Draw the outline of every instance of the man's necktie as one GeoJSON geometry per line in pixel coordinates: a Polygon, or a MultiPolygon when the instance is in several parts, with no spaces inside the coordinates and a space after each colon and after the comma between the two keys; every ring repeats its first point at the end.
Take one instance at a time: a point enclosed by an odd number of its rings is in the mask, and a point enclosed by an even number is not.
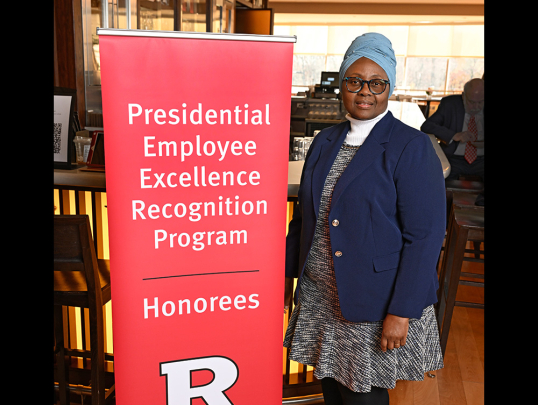
{"type": "MultiPolygon", "coordinates": [[[[465,160],[470,164],[473,163],[477,156],[477,152],[475,146],[471,144],[471,141],[468,141],[466,145],[464,156],[465,160]]],[[[477,140],[478,133],[477,129],[474,114],[470,118],[468,125],[468,129],[473,135],[472,142],[477,140]]]]}

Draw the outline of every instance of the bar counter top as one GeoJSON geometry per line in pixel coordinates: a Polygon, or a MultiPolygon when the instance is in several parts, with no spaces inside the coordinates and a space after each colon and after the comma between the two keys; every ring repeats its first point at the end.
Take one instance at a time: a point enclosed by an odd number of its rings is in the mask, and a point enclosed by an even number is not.
{"type": "Polygon", "coordinates": [[[54,169],[54,188],[59,188],[83,191],[106,192],[106,180],[104,172],[90,171],[83,170],[85,166],[80,166],[79,168],[70,170],[66,169],[54,169]]]}
{"type": "MultiPolygon", "coordinates": [[[[106,180],[104,172],[92,172],[84,170],[84,165],[79,168],[70,170],[66,170],[54,169],[54,187],[59,188],[85,191],[106,192],[106,180]]],[[[288,197],[292,198],[297,197],[302,169],[305,161],[290,161],[288,171],[288,197]]],[[[439,157],[442,165],[444,177],[446,178],[450,172],[450,165],[447,159],[433,135],[429,135],[435,150],[439,157]]]]}
{"type": "MultiPolygon", "coordinates": [[[[84,170],[85,165],[78,168],[69,170],[65,169],[54,169],[54,188],[58,188],[85,191],[106,192],[106,180],[104,172],[96,172],[84,170]]],[[[296,161],[294,162],[289,162],[288,181],[288,196],[294,197],[297,196],[297,192],[299,185],[301,173],[304,161],[296,161]]]]}

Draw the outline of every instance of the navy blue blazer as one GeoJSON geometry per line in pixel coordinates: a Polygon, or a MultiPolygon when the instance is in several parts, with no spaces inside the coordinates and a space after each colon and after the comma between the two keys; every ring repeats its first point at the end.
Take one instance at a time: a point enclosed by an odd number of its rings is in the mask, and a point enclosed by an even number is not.
{"type": "Polygon", "coordinates": [[[420,130],[428,134],[433,134],[442,141],[440,145],[447,158],[450,158],[454,153],[460,142],[456,141],[450,142],[455,134],[462,131],[465,115],[465,109],[463,101],[463,96],[460,94],[442,97],[437,110],[423,123],[420,130]]]}
{"type": "MultiPolygon", "coordinates": [[[[343,317],[353,322],[376,321],[384,319],[387,313],[410,318],[420,318],[424,308],[437,301],[438,280],[436,266],[445,233],[446,198],[441,164],[428,136],[394,118],[390,111],[374,127],[336,184],[333,192],[329,220],[331,247],[340,306],[343,317]],[[332,223],[337,218],[338,226],[332,223]]],[[[298,195],[299,203],[290,222],[286,245],[286,276],[299,278],[295,299],[296,304],[300,291],[300,281],[313,238],[324,181],[350,128],[350,123],[346,121],[321,131],[313,140],[305,160],[298,195]]]]}

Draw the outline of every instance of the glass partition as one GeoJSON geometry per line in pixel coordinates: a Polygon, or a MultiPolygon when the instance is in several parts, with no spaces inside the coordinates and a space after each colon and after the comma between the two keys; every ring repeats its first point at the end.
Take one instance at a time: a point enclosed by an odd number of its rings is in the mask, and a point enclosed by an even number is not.
{"type": "Polygon", "coordinates": [[[102,127],[101,88],[99,41],[97,34],[97,27],[106,28],[138,28],[137,13],[137,0],[82,0],[82,18],[83,32],[84,66],[85,93],[86,101],[86,126],[93,127],[102,127]]]}
{"type": "MultiPolygon", "coordinates": [[[[99,39],[97,33],[97,28],[141,29],[146,30],[207,32],[207,19],[206,0],[82,0],[82,15],[84,50],[85,93],[86,101],[86,127],[102,127],[102,111],[99,39]]],[[[233,32],[233,16],[235,1],[225,0],[211,0],[211,4],[221,4],[222,13],[214,17],[216,32],[233,32]]]]}
{"type": "Polygon", "coordinates": [[[174,31],[174,26],[175,10],[174,4],[175,0],[163,0],[159,1],[147,0],[138,0],[138,23],[139,29],[148,30],[153,30],[174,31]]]}
{"type": "Polygon", "coordinates": [[[193,0],[191,1],[183,1],[181,5],[181,31],[196,32],[206,32],[206,0],[193,0]]]}
{"type": "Polygon", "coordinates": [[[211,32],[222,33],[232,33],[233,29],[235,14],[235,0],[210,0],[211,7],[210,20],[211,32]]]}

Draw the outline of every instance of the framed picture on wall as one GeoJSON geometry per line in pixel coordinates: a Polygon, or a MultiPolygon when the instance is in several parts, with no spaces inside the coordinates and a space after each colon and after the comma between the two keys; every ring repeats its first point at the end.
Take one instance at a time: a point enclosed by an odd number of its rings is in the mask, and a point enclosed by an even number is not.
{"type": "Polygon", "coordinates": [[[67,169],[76,168],[76,164],[72,166],[72,156],[74,152],[73,140],[75,133],[73,128],[74,112],[74,106],[76,94],[76,90],[67,88],[55,87],[54,90],[54,169],[67,169]]]}

